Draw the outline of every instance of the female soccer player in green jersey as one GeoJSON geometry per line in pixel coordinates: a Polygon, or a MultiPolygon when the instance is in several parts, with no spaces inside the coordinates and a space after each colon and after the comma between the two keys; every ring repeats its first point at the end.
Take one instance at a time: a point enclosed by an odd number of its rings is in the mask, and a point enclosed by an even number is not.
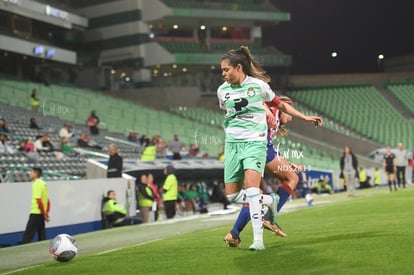
{"type": "Polygon", "coordinates": [[[219,101],[220,108],[224,109],[226,113],[224,121],[224,126],[226,135],[225,142],[225,154],[224,177],[226,194],[230,202],[249,204],[253,230],[253,243],[248,249],[253,250],[264,250],[263,237],[263,227],[264,205],[268,205],[272,217],[272,221],[276,222],[278,198],[277,194],[267,195],[261,194],[259,188],[266,162],[267,125],[265,109],[262,102],[266,102],[270,106],[275,105],[281,110],[293,116],[318,124],[320,120],[316,117],[306,116],[279,100],[269,86],[270,77],[263,71],[262,66],[253,59],[247,47],[242,46],[238,49],[229,51],[221,58],[221,65],[222,75],[225,81],[218,89],[217,94],[219,101]],[[245,189],[241,189],[244,181],[245,189]]]}

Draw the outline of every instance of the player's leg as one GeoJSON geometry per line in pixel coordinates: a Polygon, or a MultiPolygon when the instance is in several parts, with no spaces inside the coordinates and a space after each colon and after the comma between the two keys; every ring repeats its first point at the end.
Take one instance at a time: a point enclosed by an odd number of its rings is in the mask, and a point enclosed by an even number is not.
{"type": "MultiPolygon", "coordinates": [[[[248,142],[242,152],[243,166],[245,170],[244,174],[246,189],[246,196],[249,203],[251,222],[252,220],[253,236],[253,244],[248,248],[252,250],[260,250],[264,249],[263,240],[263,229],[264,205],[267,205],[272,211],[272,213],[276,212],[277,202],[272,196],[261,194],[260,187],[261,180],[264,170],[266,159],[266,143],[258,142],[248,142]]],[[[273,214],[272,219],[276,216],[273,214]]]]}
{"type": "Polygon", "coordinates": [[[231,231],[225,236],[224,240],[227,245],[231,247],[239,247],[240,245],[241,240],[239,236],[241,232],[250,220],[250,214],[249,205],[247,204],[242,207],[242,208],[231,231]]]}
{"type": "MultiPolygon", "coordinates": [[[[241,145],[237,143],[226,143],[225,148],[226,155],[225,159],[224,168],[224,173],[225,191],[228,201],[232,203],[238,203],[240,204],[247,203],[246,190],[242,189],[242,185],[244,178],[244,173],[242,164],[239,157],[240,155],[239,150],[241,145]]],[[[239,247],[240,243],[239,232],[230,232],[224,237],[224,241],[228,246],[233,247],[239,247]]]]}
{"type": "MultiPolygon", "coordinates": [[[[250,220],[250,211],[247,203],[241,210],[231,231],[226,235],[224,239],[227,244],[232,247],[239,247],[241,241],[239,236],[241,232],[250,220]]],[[[268,143],[267,145],[266,164],[274,159],[275,155],[275,151],[272,143],[268,143]]],[[[268,220],[270,220],[270,215],[267,211],[267,222],[266,219],[263,224],[265,228],[270,230],[274,232],[273,226],[268,220]]]]}
{"type": "MultiPolygon", "coordinates": [[[[247,214],[246,210],[242,210],[246,207],[243,207],[233,228],[231,232],[224,237],[224,241],[228,246],[233,247],[239,247],[241,241],[239,237],[240,232],[249,221],[250,219],[249,209],[247,206],[247,214]]],[[[246,190],[242,189],[241,183],[233,182],[229,182],[225,184],[225,188],[227,197],[230,202],[235,203],[244,204],[248,202],[246,195],[246,190]]]]}
{"type": "Polygon", "coordinates": [[[242,208],[231,231],[233,233],[237,235],[238,236],[250,220],[250,214],[249,205],[247,204],[242,207],[242,208]]]}
{"type": "Polygon", "coordinates": [[[250,216],[252,222],[253,234],[253,244],[248,248],[254,250],[264,250],[263,237],[263,227],[264,213],[263,196],[260,191],[259,187],[261,178],[261,174],[254,170],[249,169],[245,171],[246,187],[246,196],[249,204],[250,216]]]}
{"type": "Polygon", "coordinates": [[[295,171],[296,167],[284,159],[276,156],[273,160],[267,163],[265,171],[272,174],[282,182],[279,187],[276,193],[279,195],[279,202],[277,207],[277,211],[279,212],[288,199],[291,194],[296,187],[299,179],[295,171]]]}
{"type": "MultiPolygon", "coordinates": [[[[282,182],[279,187],[276,193],[279,197],[279,201],[277,207],[277,214],[284,205],[295,188],[298,182],[298,177],[294,171],[297,168],[275,154],[273,159],[267,162],[265,170],[267,174],[272,174],[282,182]]],[[[277,236],[286,237],[287,233],[278,225],[276,220],[272,223],[268,221],[265,216],[264,227],[270,230],[277,236]]]]}

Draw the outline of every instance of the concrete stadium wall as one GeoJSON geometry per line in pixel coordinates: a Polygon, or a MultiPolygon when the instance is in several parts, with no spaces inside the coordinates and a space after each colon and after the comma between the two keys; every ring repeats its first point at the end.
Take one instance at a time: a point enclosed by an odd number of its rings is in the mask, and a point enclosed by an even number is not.
{"type": "MultiPolygon", "coordinates": [[[[49,196],[51,203],[50,222],[46,224],[47,236],[49,232],[56,232],[57,227],[60,233],[77,234],[89,231],[93,228],[92,224],[100,224],[101,218],[101,200],[108,190],[112,189],[116,192],[118,201],[125,206],[127,201],[128,180],[121,178],[114,179],[101,179],[70,181],[58,181],[48,182],[49,196]]],[[[0,226],[0,244],[7,244],[11,245],[16,244],[16,238],[22,238],[29,216],[31,204],[31,192],[32,194],[31,182],[17,182],[0,184],[0,207],[2,210],[2,222],[0,226]]],[[[129,214],[135,216],[136,210],[135,193],[134,182],[130,180],[131,184],[130,195],[128,201],[130,205],[129,208],[129,214]]]]}

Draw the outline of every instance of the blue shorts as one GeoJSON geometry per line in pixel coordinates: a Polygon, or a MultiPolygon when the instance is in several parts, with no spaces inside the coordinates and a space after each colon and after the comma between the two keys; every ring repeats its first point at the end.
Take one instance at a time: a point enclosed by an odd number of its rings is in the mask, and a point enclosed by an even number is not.
{"type": "Polygon", "coordinates": [[[267,145],[266,164],[267,163],[268,163],[272,161],[276,156],[279,156],[279,153],[277,152],[276,151],[273,145],[273,144],[268,142],[267,145]]]}

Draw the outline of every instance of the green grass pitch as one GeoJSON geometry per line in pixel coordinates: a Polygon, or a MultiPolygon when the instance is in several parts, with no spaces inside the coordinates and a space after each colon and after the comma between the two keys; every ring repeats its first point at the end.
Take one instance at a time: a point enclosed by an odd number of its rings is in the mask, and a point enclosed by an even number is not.
{"type": "MultiPolygon", "coordinates": [[[[414,187],[390,193],[384,188],[359,191],[357,198],[347,198],[345,194],[337,194],[325,197],[318,197],[315,202],[321,201],[330,202],[319,206],[305,207],[297,211],[282,214],[279,219],[280,223],[289,236],[285,238],[276,237],[268,232],[264,232],[266,250],[257,252],[246,250],[253,239],[250,224],[241,235],[243,248],[227,248],[221,240],[231,227],[230,223],[206,229],[196,221],[193,227],[194,232],[189,231],[159,239],[154,235],[152,240],[127,244],[115,249],[109,249],[98,251],[88,251],[87,243],[103,242],[109,237],[99,232],[76,236],[80,249],[79,255],[72,262],[62,263],[50,259],[43,263],[23,268],[0,270],[0,274],[99,274],[365,274],[414,274],[414,187]]],[[[156,230],[155,224],[147,227],[137,226],[141,230],[138,234],[150,234],[156,230]]],[[[115,230],[106,234],[114,235],[110,239],[117,241],[116,235],[120,233],[115,230]]],[[[169,223],[157,226],[168,230],[169,223]]],[[[3,248],[0,252],[0,268],[3,254],[3,248]]],[[[172,224],[171,230],[177,230],[172,224]]]]}

